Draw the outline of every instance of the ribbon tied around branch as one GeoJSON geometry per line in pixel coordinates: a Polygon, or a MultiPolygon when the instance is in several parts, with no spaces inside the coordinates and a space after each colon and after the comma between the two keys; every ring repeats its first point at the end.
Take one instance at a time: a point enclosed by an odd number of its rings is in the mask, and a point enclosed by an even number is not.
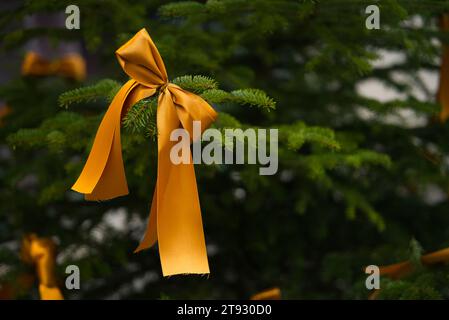
{"type": "Polygon", "coordinates": [[[209,268],[203,230],[199,200],[193,163],[191,154],[189,163],[173,164],[170,160],[170,151],[175,142],[170,140],[170,135],[173,130],[183,128],[193,137],[193,121],[201,121],[201,133],[216,119],[217,114],[211,106],[200,97],[169,82],[163,61],[155,45],[146,30],[142,29],[132,38],[115,52],[121,66],[131,79],[122,86],[111,103],[99,127],[88,159],[78,179],[71,189],[85,194],[86,200],[105,200],[128,194],[128,190],[122,158],[120,133],[121,121],[127,110],[139,100],[158,94],[157,123],[158,160],[157,167],[157,179],[146,232],[136,252],[150,247],[158,242],[161,263],[164,276],[193,273],[198,274],[209,273],[209,268]]]}

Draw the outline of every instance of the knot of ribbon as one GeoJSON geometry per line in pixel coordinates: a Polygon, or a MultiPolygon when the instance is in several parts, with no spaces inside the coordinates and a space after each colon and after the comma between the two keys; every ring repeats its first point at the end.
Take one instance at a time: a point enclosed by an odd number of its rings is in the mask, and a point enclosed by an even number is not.
{"type": "Polygon", "coordinates": [[[62,300],[63,298],[61,292],[57,286],[57,282],[55,274],[55,244],[50,238],[39,238],[36,234],[31,234],[24,237],[22,245],[21,252],[22,260],[31,265],[35,266],[37,275],[39,280],[39,291],[42,300],[62,300]]]}
{"type": "Polygon", "coordinates": [[[157,126],[158,157],[156,185],[145,235],[135,252],[148,248],[158,242],[162,270],[164,276],[192,273],[199,274],[209,273],[209,268],[203,230],[200,207],[193,162],[174,164],[170,161],[170,151],[176,142],[170,140],[171,131],[182,127],[193,137],[193,121],[201,121],[201,133],[216,119],[217,114],[211,106],[200,97],[169,82],[163,61],[155,45],[146,30],[142,29],[132,38],[115,52],[121,67],[132,78],[122,86],[112,101],[99,127],[88,159],[78,179],[71,189],[85,194],[86,200],[105,200],[128,194],[128,190],[122,158],[120,133],[121,119],[130,107],[140,100],[155,95],[158,91],[157,126]]]}
{"type": "Polygon", "coordinates": [[[40,76],[59,75],[68,78],[74,79],[81,82],[86,76],[86,69],[85,60],[78,54],[70,54],[58,59],[50,61],[46,59],[34,52],[28,52],[25,56],[22,66],[22,74],[25,75],[40,76]]]}

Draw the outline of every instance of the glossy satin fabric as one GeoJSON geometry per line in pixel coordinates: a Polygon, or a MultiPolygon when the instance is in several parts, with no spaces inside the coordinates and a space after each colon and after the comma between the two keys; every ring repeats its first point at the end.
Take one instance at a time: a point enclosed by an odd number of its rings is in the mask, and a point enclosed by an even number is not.
{"type": "Polygon", "coordinates": [[[22,74],[25,75],[41,76],[58,75],[80,81],[84,80],[86,76],[86,66],[84,58],[78,54],[70,54],[58,59],[51,61],[46,59],[34,52],[28,52],[25,56],[22,66],[22,74]]]}
{"type": "Polygon", "coordinates": [[[24,261],[35,266],[37,275],[39,280],[39,291],[42,300],[63,300],[62,294],[57,285],[55,273],[55,244],[50,238],[40,238],[33,234],[32,234],[25,237],[23,241],[21,255],[24,261]]]}
{"type": "Polygon", "coordinates": [[[87,200],[105,200],[128,194],[128,190],[121,152],[120,130],[121,120],[128,108],[140,100],[158,93],[157,123],[158,135],[158,151],[157,180],[152,202],[150,216],[144,238],[135,252],[151,247],[158,241],[163,276],[179,274],[202,274],[209,273],[209,269],[193,162],[186,164],[173,164],[170,159],[170,149],[176,142],[170,141],[170,134],[174,129],[184,128],[193,136],[193,121],[201,121],[201,133],[216,119],[217,115],[213,108],[200,97],[168,82],[168,78],[162,58],[146,30],[142,29],[116,52],[118,60],[123,69],[131,78],[118,92],[108,109],[98,129],[92,149],[82,172],[72,189],[84,194],[87,200]]]}

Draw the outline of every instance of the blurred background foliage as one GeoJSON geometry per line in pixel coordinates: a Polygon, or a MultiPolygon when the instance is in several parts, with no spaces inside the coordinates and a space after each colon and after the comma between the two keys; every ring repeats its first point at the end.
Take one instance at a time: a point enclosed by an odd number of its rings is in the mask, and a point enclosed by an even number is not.
{"type": "MultiPolygon", "coordinates": [[[[449,42],[449,35],[438,30],[438,17],[449,9],[449,1],[382,0],[370,2],[380,7],[381,29],[369,31],[365,26],[367,1],[357,0],[237,0],[177,1],[79,0],[81,30],[41,28],[23,29],[22,20],[29,14],[64,11],[69,1],[42,0],[38,1],[15,1],[1,6],[0,31],[2,79],[0,97],[12,110],[0,128],[0,283],[16,283],[18,275],[29,271],[18,256],[21,238],[31,231],[58,241],[58,275],[63,285],[65,265],[77,264],[81,271],[81,290],[63,292],[67,299],[107,298],[184,299],[245,298],[265,288],[279,286],[285,299],[367,299],[370,293],[365,287],[364,265],[383,265],[413,258],[410,242],[414,237],[426,253],[449,246],[448,185],[449,126],[435,120],[440,108],[425,75],[438,75],[443,43],[449,42]],[[155,151],[154,104],[150,99],[132,107],[124,120],[123,151],[130,195],[102,203],[86,202],[70,188],[82,168],[100,120],[114,91],[127,79],[115,58],[114,51],[144,26],[149,31],[164,60],[170,78],[203,95],[221,113],[214,127],[279,128],[279,172],[272,176],[260,176],[256,165],[195,165],[211,271],[209,277],[189,276],[162,277],[157,250],[153,249],[137,254],[131,254],[143,233],[154,186],[156,162],[155,151]],[[27,41],[44,35],[56,42],[81,41],[88,64],[88,79],[82,84],[55,77],[37,78],[20,76],[20,66],[27,41]],[[397,93],[394,99],[385,99],[382,93],[369,96],[362,94],[360,86],[372,80],[397,93]],[[400,57],[389,63],[378,63],[390,55],[400,57]]],[[[448,267],[423,267],[409,277],[395,281],[382,278],[380,299],[424,299],[449,298],[448,267]]],[[[37,299],[36,289],[18,290],[14,298],[37,299]]]]}

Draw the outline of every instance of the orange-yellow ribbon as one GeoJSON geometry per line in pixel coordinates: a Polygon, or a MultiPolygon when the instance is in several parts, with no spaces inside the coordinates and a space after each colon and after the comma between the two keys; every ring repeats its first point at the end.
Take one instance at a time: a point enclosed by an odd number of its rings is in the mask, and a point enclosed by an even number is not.
{"type": "Polygon", "coordinates": [[[280,300],[281,298],[281,290],[277,287],[273,287],[275,288],[268,289],[260,292],[252,296],[251,296],[250,300],[280,300]]]}
{"type": "Polygon", "coordinates": [[[78,54],[74,53],[52,61],[49,61],[38,54],[34,52],[28,52],[25,56],[22,66],[22,74],[25,75],[40,76],[59,75],[65,77],[74,79],[81,82],[86,76],[86,67],[84,58],[78,54]]]}
{"type": "Polygon", "coordinates": [[[12,111],[12,109],[7,105],[0,105],[0,127],[3,127],[4,125],[4,118],[9,115],[12,111]]]}
{"type": "MultiPolygon", "coordinates": [[[[441,122],[445,122],[449,117],[449,46],[445,45],[443,47],[443,53],[440,71],[440,78],[438,92],[437,97],[442,107],[439,117],[441,122]]],[[[449,31],[449,14],[443,14],[440,19],[440,29],[445,32],[449,31]]]]}
{"type": "MultiPolygon", "coordinates": [[[[411,261],[404,261],[398,263],[379,267],[379,272],[381,276],[385,276],[391,279],[396,280],[400,279],[410,274],[415,270],[414,266],[411,261]]],[[[449,247],[444,249],[440,250],[427,254],[421,257],[421,263],[427,266],[439,263],[445,263],[449,262],[449,247]]],[[[373,290],[368,299],[371,300],[376,300],[380,293],[380,289],[373,290]]]]}
{"type": "Polygon", "coordinates": [[[57,286],[57,282],[55,274],[55,244],[50,238],[40,238],[34,234],[29,234],[23,240],[21,254],[22,258],[25,262],[35,266],[37,275],[39,280],[39,291],[42,300],[64,300],[61,292],[57,286]]]}
{"type": "MultiPolygon", "coordinates": [[[[385,266],[381,266],[379,269],[381,276],[386,276],[392,279],[399,279],[413,272],[414,268],[412,262],[408,261],[398,263],[394,264],[385,266]]],[[[421,263],[426,266],[431,265],[438,263],[449,262],[449,248],[444,248],[446,249],[439,250],[435,252],[424,255],[421,258],[421,263]]]]}
{"type": "Polygon", "coordinates": [[[89,156],[82,172],[72,189],[84,194],[87,200],[105,200],[129,194],[122,160],[120,134],[121,119],[129,107],[142,99],[153,95],[159,92],[157,113],[158,149],[157,180],[152,202],[150,215],[145,235],[135,252],[151,247],[158,242],[161,263],[164,276],[191,273],[200,274],[209,273],[209,269],[201,216],[200,206],[193,163],[185,164],[173,164],[170,160],[170,151],[175,142],[169,140],[172,130],[182,127],[193,137],[193,121],[201,121],[201,133],[216,119],[217,115],[213,108],[200,97],[168,82],[168,78],[163,61],[155,45],[146,30],[142,29],[131,39],[116,51],[117,58],[123,69],[131,78],[118,92],[109,107],[99,127],[89,156]]]}

